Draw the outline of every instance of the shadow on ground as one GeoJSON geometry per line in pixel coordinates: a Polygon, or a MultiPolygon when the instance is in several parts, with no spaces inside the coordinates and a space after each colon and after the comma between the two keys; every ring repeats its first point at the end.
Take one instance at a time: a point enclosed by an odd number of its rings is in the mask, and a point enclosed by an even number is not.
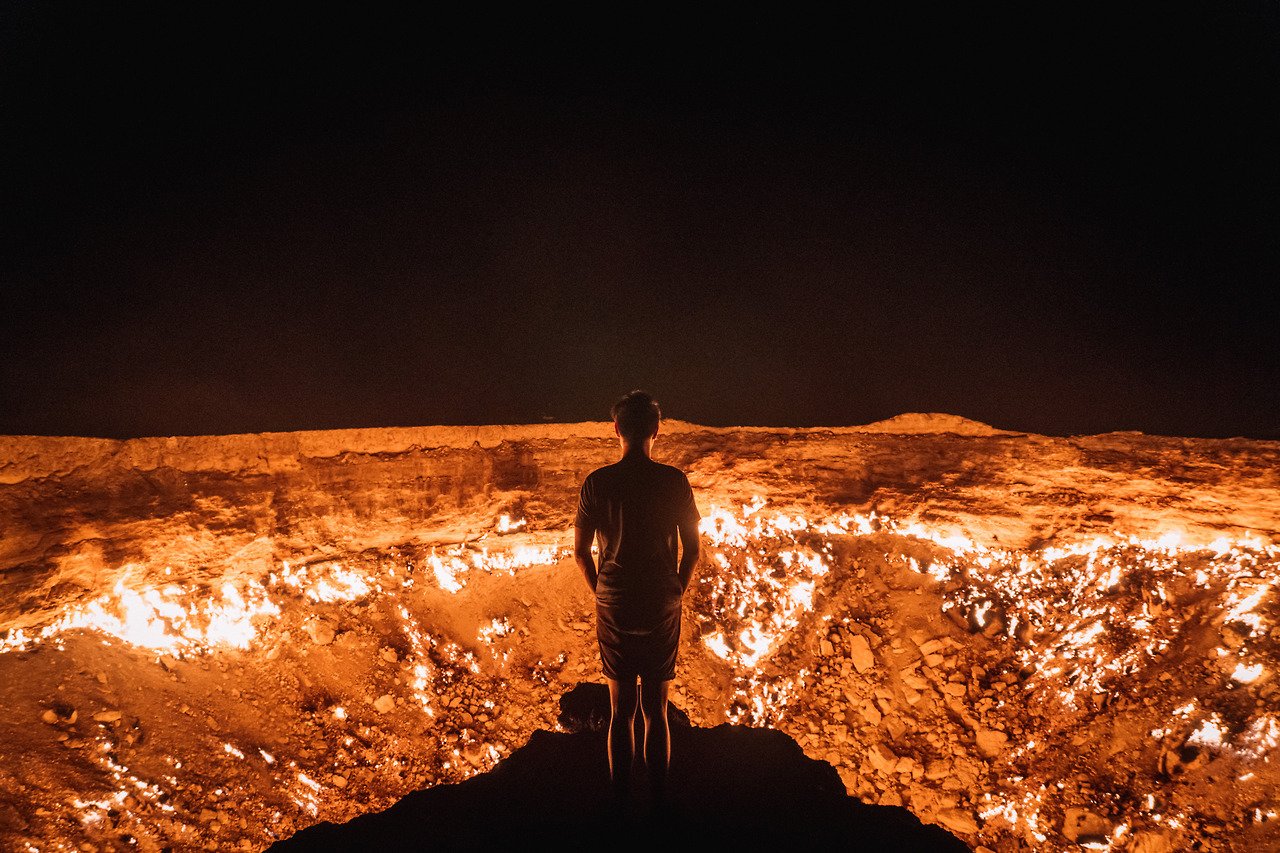
{"type": "MultiPolygon", "coordinates": [[[[711,729],[691,727],[685,714],[672,706],[671,814],[648,817],[646,800],[639,796],[633,814],[620,819],[610,810],[603,726],[608,714],[607,688],[597,684],[580,684],[561,699],[560,724],[567,732],[536,731],[528,742],[489,772],[463,782],[414,792],[384,812],[364,815],[342,825],[321,823],[271,847],[275,851],[514,849],[547,843],[553,850],[595,846],[628,849],[675,844],[706,844],[709,848],[782,846],[786,849],[822,846],[845,851],[968,851],[969,847],[937,826],[924,826],[905,808],[867,805],[849,796],[833,766],[807,757],[793,739],[779,731],[721,725],[711,729]]],[[[637,769],[637,792],[645,787],[637,769]]]]}

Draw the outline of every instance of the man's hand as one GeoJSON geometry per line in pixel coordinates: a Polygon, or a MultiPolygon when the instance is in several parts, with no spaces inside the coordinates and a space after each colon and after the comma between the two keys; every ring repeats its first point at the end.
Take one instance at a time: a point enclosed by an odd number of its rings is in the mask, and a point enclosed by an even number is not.
{"type": "Polygon", "coordinates": [[[591,550],[596,531],[592,528],[575,526],[575,536],[574,555],[588,585],[594,594],[597,585],[598,573],[594,555],[591,550]]]}
{"type": "Polygon", "coordinates": [[[700,556],[700,537],[696,520],[694,523],[681,523],[678,528],[681,541],[682,551],[678,572],[682,593],[688,588],[700,556]]]}

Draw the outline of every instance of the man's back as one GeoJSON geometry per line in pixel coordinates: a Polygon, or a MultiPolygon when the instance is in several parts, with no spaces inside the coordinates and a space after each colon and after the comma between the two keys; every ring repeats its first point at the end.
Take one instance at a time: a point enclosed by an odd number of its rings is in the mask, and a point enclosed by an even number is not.
{"type": "Polygon", "coordinates": [[[600,544],[599,574],[595,593],[599,603],[619,608],[624,622],[640,628],[658,619],[672,604],[678,607],[682,589],[678,574],[679,527],[682,523],[695,525],[700,516],[688,478],[681,470],[643,456],[625,456],[619,462],[593,470],[582,484],[576,525],[597,530],[600,544]]]}

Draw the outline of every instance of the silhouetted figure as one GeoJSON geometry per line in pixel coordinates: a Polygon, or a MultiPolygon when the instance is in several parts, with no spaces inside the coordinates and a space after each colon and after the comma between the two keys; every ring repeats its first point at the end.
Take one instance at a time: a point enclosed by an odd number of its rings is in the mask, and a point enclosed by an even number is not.
{"type": "Polygon", "coordinates": [[[664,807],[671,737],[667,718],[668,688],[674,676],[681,622],[681,601],[700,555],[698,524],[700,516],[688,478],[680,469],[652,460],[652,448],[662,418],[659,406],[647,392],[636,390],[624,396],[610,410],[622,452],[620,461],[591,471],[582,483],[576,518],[575,557],[596,597],[598,643],[612,701],[607,741],[609,770],[616,801],[621,808],[628,801],[632,758],[635,750],[633,731],[639,678],[639,703],[644,719],[644,761],[649,777],[654,808],[664,807]],[[591,550],[593,539],[599,537],[599,566],[591,550]]]}

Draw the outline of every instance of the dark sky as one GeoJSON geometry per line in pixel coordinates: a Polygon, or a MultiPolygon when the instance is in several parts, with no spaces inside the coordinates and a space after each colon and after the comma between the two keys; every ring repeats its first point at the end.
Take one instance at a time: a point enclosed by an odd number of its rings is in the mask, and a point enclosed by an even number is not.
{"type": "Polygon", "coordinates": [[[823,20],[739,12],[715,17],[505,19],[498,10],[466,27],[442,20],[262,18],[260,12],[14,3],[0,11],[0,200],[0,433],[136,436],[396,425],[598,420],[625,390],[649,388],[670,416],[707,424],[830,425],[863,423],[907,411],[947,411],[1006,427],[1061,435],[1127,429],[1174,435],[1280,437],[1280,360],[1273,292],[1280,280],[1280,14],[1273,3],[1204,4],[1197,13],[1070,6],[1012,18],[1011,6],[958,16],[823,20]]]}

